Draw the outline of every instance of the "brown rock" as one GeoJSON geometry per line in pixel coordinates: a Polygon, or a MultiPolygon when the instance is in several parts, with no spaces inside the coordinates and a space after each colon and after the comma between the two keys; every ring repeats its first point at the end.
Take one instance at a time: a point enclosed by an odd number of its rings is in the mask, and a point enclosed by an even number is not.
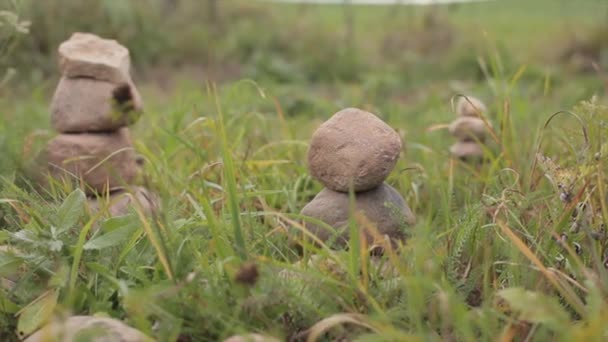
{"type": "Polygon", "coordinates": [[[86,192],[90,194],[97,192],[102,193],[131,183],[137,175],[138,171],[135,152],[133,150],[128,128],[123,128],[115,132],[91,134],[87,133],[79,134],[60,134],[48,143],[45,156],[49,172],[54,178],[59,179],[82,180],[86,192]]]}
{"type": "Polygon", "coordinates": [[[251,334],[242,335],[238,335],[232,336],[224,340],[224,342],[279,342],[280,340],[273,337],[265,336],[260,334],[254,333],[249,333],[251,334]]]}
{"type": "Polygon", "coordinates": [[[70,78],[62,77],[57,87],[51,104],[52,122],[54,128],[58,131],[64,133],[73,133],[117,130],[118,128],[132,124],[140,117],[143,107],[141,97],[135,86],[130,81],[118,85],[104,81],[100,81],[89,78],[70,78]]]}
{"type": "Polygon", "coordinates": [[[26,339],[24,342],[71,342],[80,341],[103,342],[117,341],[126,342],[143,342],[154,341],[152,339],[141,332],[128,326],[122,322],[115,319],[102,317],[86,316],[72,316],[63,321],[55,321],[49,324],[26,339]]]}
{"type": "Polygon", "coordinates": [[[104,196],[97,198],[93,198],[89,200],[89,207],[95,212],[101,209],[106,211],[113,217],[127,215],[129,212],[141,209],[144,215],[149,215],[159,209],[159,199],[157,195],[142,187],[134,187],[130,188],[117,190],[111,193],[109,197],[104,196]]]}
{"type": "Polygon", "coordinates": [[[93,34],[87,33],[75,33],[58,47],[60,68],[64,76],[69,77],[86,77],[118,84],[129,81],[130,58],[128,49],[121,45],[116,40],[103,39],[93,34]]]}
{"type": "Polygon", "coordinates": [[[389,126],[373,114],[359,109],[350,108],[339,111],[317,129],[313,135],[308,153],[308,162],[311,175],[330,189],[341,192],[348,192],[350,183],[353,183],[354,191],[364,191],[379,186],[385,180],[396,164],[402,145],[399,135],[389,126]]]}
{"type": "Polygon", "coordinates": [[[487,113],[487,108],[480,99],[470,96],[465,97],[460,97],[457,103],[456,111],[458,115],[463,116],[473,116],[477,117],[481,114],[487,113]]]}
{"type": "Polygon", "coordinates": [[[482,143],[485,139],[487,134],[486,126],[481,118],[468,116],[464,116],[458,118],[449,125],[449,131],[453,136],[462,141],[474,141],[478,140],[482,143]]]}
{"type": "MultiPolygon", "coordinates": [[[[387,235],[393,240],[405,239],[403,231],[405,226],[415,224],[415,216],[397,191],[389,185],[384,183],[378,187],[364,192],[355,193],[355,204],[356,210],[362,212],[369,221],[374,224],[380,234],[387,235]]],[[[311,223],[304,223],[307,229],[324,242],[335,236],[337,247],[342,247],[348,242],[349,194],[335,191],[325,188],[309,203],[303,208],[301,214],[321,220],[335,229],[333,232],[311,223]]],[[[366,237],[369,243],[373,243],[371,235],[366,232],[366,237]]]]}
{"type": "Polygon", "coordinates": [[[454,157],[466,160],[471,160],[480,159],[484,156],[484,152],[482,147],[478,143],[474,142],[459,142],[450,147],[450,152],[454,157]]]}

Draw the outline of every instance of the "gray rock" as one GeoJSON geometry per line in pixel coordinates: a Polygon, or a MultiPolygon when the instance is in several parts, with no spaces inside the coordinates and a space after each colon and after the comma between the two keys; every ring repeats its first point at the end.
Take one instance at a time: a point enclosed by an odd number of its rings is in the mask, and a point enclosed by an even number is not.
{"type": "Polygon", "coordinates": [[[85,192],[92,194],[96,192],[102,193],[132,183],[138,173],[139,169],[136,160],[136,155],[133,149],[128,128],[121,128],[120,130],[110,133],[60,134],[48,143],[45,155],[49,174],[57,179],[61,179],[82,181],[85,192]]]}
{"type": "Polygon", "coordinates": [[[342,192],[348,192],[351,181],[355,191],[364,191],[379,186],[387,177],[395,166],[401,150],[402,145],[401,140],[397,132],[373,114],[359,109],[348,108],[338,112],[316,130],[312,137],[308,154],[308,162],[311,175],[331,190],[342,192]]]}
{"type": "MultiPolygon", "coordinates": [[[[362,212],[369,221],[374,224],[380,234],[387,235],[393,241],[405,239],[404,230],[406,226],[415,224],[416,218],[401,196],[394,188],[384,183],[378,187],[364,192],[355,193],[355,204],[356,210],[362,212]]],[[[344,247],[349,239],[348,229],[349,211],[349,194],[335,191],[325,188],[309,203],[302,209],[301,214],[323,221],[336,230],[329,231],[323,227],[307,222],[305,223],[305,227],[322,241],[327,241],[331,238],[335,240],[336,247],[344,247]]],[[[370,247],[373,242],[372,236],[366,231],[365,235],[370,247]]]]}
{"type": "Polygon", "coordinates": [[[139,118],[143,109],[141,96],[131,81],[117,85],[106,81],[100,81],[89,78],[72,78],[62,77],[58,85],[51,103],[51,118],[53,127],[58,131],[64,133],[72,133],[116,130],[121,127],[135,123],[139,118]]]}
{"type": "Polygon", "coordinates": [[[88,201],[90,209],[95,212],[99,210],[107,210],[111,217],[125,215],[140,208],[145,215],[149,215],[159,209],[159,199],[157,195],[142,187],[131,187],[133,188],[117,190],[111,193],[109,197],[104,196],[97,198],[93,198],[88,201]]]}
{"type": "Polygon", "coordinates": [[[449,125],[449,131],[453,136],[462,141],[476,141],[476,139],[482,142],[485,140],[487,133],[486,127],[482,119],[475,117],[467,116],[463,116],[458,118],[449,125]]]}
{"type": "Polygon", "coordinates": [[[24,342],[74,342],[78,341],[101,342],[150,342],[154,340],[141,332],[128,326],[122,322],[115,319],[102,317],[86,316],[72,316],[63,321],[58,320],[49,324],[27,338],[24,342]]]}
{"type": "Polygon", "coordinates": [[[460,97],[457,103],[456,110],[457,114],[461,116],[473,116],[478,117],[479,113],[484,114],[487,112],[487,108],[482,101],[476,98],[471,96],[465,97],[460,97]]]}
{"type": "Polygon", "coordinates": [[[69,77],[86,77],[106,81],[117,84],[124,83],[129,80],[130,62],[129,50],[114,40],[103,39],[93,34],[87,33],[75,33],[58,47],[60,68],[64,76],[69,77]]]}
{"type": "Polygon", "coordinates": [[[483,149],[478,143],[474,142],[458,142],[450,147],[450,152],[454,157],[465,160],[475,160],[482,159],[484,155],[483,149]]]}

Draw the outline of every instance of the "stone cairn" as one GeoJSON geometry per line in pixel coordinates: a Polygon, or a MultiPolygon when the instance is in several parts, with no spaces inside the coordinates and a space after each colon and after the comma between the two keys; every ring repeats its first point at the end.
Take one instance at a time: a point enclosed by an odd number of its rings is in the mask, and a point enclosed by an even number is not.
{"type": "MultiPolygon", "coordinates": [[[[396,164],[402,147],[401,140],[397,132],[372,113],[353,108],[347,108],[336,113],[316,130],[312,137],[308,153],[308,166],[312,177],[325,185],[324,189],[309,203],[302,209],[301,214],[323,221],[335,229],[330,231],[306,221],[305,228],[321,240],[335,247],[344,247],[349,240],[349,190],[352,186],[355,197],[355,209],[363,214],[384,238],[388,237],[392,244],[405,239],[404,226],[415,224],[415,216],[399,193],[392,187],[384,182],[396,164]]],[[[368,245],[376,246],[373,236],[366,229],[364,235],[368,245]]]]}
{"type": "Polygon", "coordinates": [[[99,201],[107,194],[111,194],[109,211],[113,216],[126,214],[133,201],[138,200],[146,212],[153,208],[154,198],[145,188],[133,187],[133,195],[128,193],[126,187],[134,182],[139,172],[139,162],[133,147],[128,126],[136,122],[142,114],[143,108],[142,99],[130,76],[130,58],[128,49],[114,40],[104,39],[92,34],[84,33],[75,33],[59,46],[59,64],[62,75],[53,97],[51,107],[51,116],[52,126],[60,134],[48,143],[45,155],[49,173],[54,179],[72,181],[77,180],[87,195],[91,196],[90,205],[95,209],[100,207],[99,201]]]}
{"type": "Polygon", "coordinates": [[[487,130],[485,122],[479,117],[487,111],[486,107],[479,99],[469,96],[467,97],[460,97],[456,107],[458,118],[451,123],[448,128],[449,132],[458,140],[450,149],[450,153],[455,157],[464,161],[482,160],[484,153],[482,145],[487,137],[487,130]]]}

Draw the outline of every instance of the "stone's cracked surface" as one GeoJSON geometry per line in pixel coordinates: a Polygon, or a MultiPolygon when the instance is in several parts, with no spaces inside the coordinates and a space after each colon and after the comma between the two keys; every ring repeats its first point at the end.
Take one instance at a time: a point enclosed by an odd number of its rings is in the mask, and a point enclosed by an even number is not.
{"type": "Polygon", "coordinates": [[[105,210],[113,217],[126,215],[132,211],[134,212],[140,208],[145,215],[150,215],[159,209],[159,200],[158,196],[147,189],[143,187],[131,187],[133,188],[117,190],[110,194],[109,198],[107,197],[93,198],[89,200],[89,206],[92,211],[105,210]]]}
{"type": "Polygon", "coordinates": [[[136,122],[139,118],[143,109],[141,96],[131,81],[118,85],[105,81],[100,81],[88,78],[72,78],[62,77],[54,94],[51,105],[51,119],[53,127],[61,133],[71,133],[105,131],[113,131],[136,122]]]}
{"type": "Polygon", "coordinates": [[[464,116],[458,118],[450,124],[448,129],[450,133],[460,141],[474,141],[478,140],[483,143],[487,135],[486,127],[482,119],[476,117],[464,116]]]}
{"type": "Polygon", "coordinates": [[[336,113],[316,130],[312,137],[308,154],[308,165],[312,176],[331,190],[348,193],[351,181],[355,191],[365,191],[380,185],[387,177],[395,166],[402,147],[401,140],[397,132],[373,114],[356,108],[347,108],[336,113]]]}
{"type": "Polygon", "coordinates": [[[103,39],[93,34],[87,33],[75,33],[58,47],[60,68],[64,76],[72,78],[75,77],[86,77],[106,81],[117,84],[128,82],[130,78],[129,74],[130,70],[130,58],[128,49],[123,46],[114,40],[108,39],[103,39]]]}
{"type": "Polygon", "coordinates": [[[480,113],[484,115],[487,111],[485,104],[480,100],[474,97],[470,96],[465,97],[461,96],[457,102],[456,111],[459,116],[469,116],[478,117],[480,113]]]}
{"type": "Polygon", "coordinates": [[[450,147],[450,152],[454,157],[459,158],[465,160],[474,160],[483,158],[484,154],[483,148],[479,144],[475,142],[465,141],[460,141],[450,147]]]}
{"type": "MultiPolygon", "coordinates": [[[[365,216],[376,228],[380,234],[389,236],[393,240],[404,240],[404,226],[415,225],[415,216],[397,191],[385,183],[371,190],[355,193],[355,204],[356,210],[362,212],[365,216]]],[[[322,241],[327,241],[331,238],[335,238],[336,247],[344,247],[348,240],[349,200],[349,194],[335,191],[325,188],[309,203],[302,210],[300,214],[318,219],[333,227],[336,231],[329,231],[323,227],[306,222],[305,227],[322,241]]],[[[365,236],[370,245],[373,241],[372,235],[366,232],[365,236]]]]}
{"type": "Polygon", "coordinates": [[[72,342],[81,341],[104,342],[150,342],[154,340],[137,330],[116,319],[102,317],[88,316],[72,316],[63,321],[59,320],[53,321],[23,341],[26,342],[72,342]]]}
{"type": "Polygon", "coordinates": [[[109,133],[60,134],[48,143],[45,156],[49,172],[55,179],[82,180],[85,192],[91,194],[96,192],[101,193],[129,184],[136,178],[139,170],[136,159],[136,155],[133,150],[128,128],[122,128],[117,131],[109,133]]]}

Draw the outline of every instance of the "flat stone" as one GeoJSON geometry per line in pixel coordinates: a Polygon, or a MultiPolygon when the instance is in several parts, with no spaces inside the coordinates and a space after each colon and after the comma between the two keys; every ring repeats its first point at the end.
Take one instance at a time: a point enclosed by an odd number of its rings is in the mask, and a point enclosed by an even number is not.
{"type": "Polygon", "coordinates": [[[136,122],[139,118],[143,110],[142,98],[136,88],[130,80],[126,83],[116,84],[105,81],[100,81],[89,78],[72,78],[62,77],[54,94],[51,105],[51,119],[53,127],[58,131],[64,133],[71,133],[105,131],[113,131],[136,122]]]}
{"type": "Polygon", "coordinates": [[[450,124],[448,129],[451,134],[458,139],[462,141],[474,141],[478,140],[482,143],[485,139],[487,134],[487,130],[483,120],[477,117],[463,116],[458,118],[450,124]]]}
{"type": "MultiPolygon", "coordinates": [[[[355,206],[357,211],[362,212],[367,219],[372,223],[381,235],[387,235],[392,241],[403,240],[405,236],[404,231],[406,226],[414,225],[416,220],[413,213],[399,193],[385,182],[378,187],[364,192],[355,193],[355,206]]],[[[349,213],[349,194],[335,191],[325,188],[309,203],[302,209],[301,214],[323,221],[336,230],[329,231],[323,227],[305,221],[305,227],[320,239],[325,242],[331,239],[335,239],[335,247],[344,247],[349,239],[348,229],[349,213]]],[[[370,247],[374,242],[372,236],[366,230],[365,235],[370,247]]]]}
{"type": "Polygon", "coordinates": [[[145,188],[136,186],[134,187],[126,188],[112,192],[109,197],[105,196],[102,197],[89,199],[89,206],[92,211],[105,210],[113,217],[126,215],[137,210],[141,209],[144,215],[149,215],[159,209],[159,197],[145,188]]]}
{"type": "Polygon", "coordinates": [[[238,335],[232,336],[224,340],[224,342],[280,342],[280,340],[276,338],[263,335],[255,333],[249,333],[251,334],[242,335],[238,335]]]}
{"type": "Polygon", "coordinates": [[[85,192],[90,194],[106,192],[132,183],[139,171],[136,159],[136,155],[133,149],[128,128],[122,128],[117,131],[109,133],[60,134],[48,143],[45,155],[49,173],[55,178],[76,181],[83,186],[85,192]]]}
{"type": "Polygon", "coordinates": [[[141,332],[129,326],[118,320],[110,318],[90,316],[73,316],[62,321],[60,320],[54,321],[30,336],[23,342],[74,342],[79,341],[102,342],[148,342],[155,341],[141,332]]]}
{"type": "Polygon", "coordinates": [[[59,66],[64,76],[69,77],[86,77],[118,84],[127,82],[129,80],[130,64],[129,50],[114,40],[101,38],[96,35],[88,33],[74,33],[70,39],[59,45],[59,66]]]}
{"type": "Polygon", "coordinates": [[[478,143],[474,142],[458,142],[450,147],[450,152],[454,157],[465,160],[475,160],[483,158],[484,154],[483,148],[478,143]]]}
{"type": "Polygon", "coordinates": [[[477,98],[470,96],[465,97],[461,96],[457,102],[456,111],[459,116],[473,116],[478,117],[479,113],[484,114],[487,112],[487,109],[483,102],[477,98]]]}
{"type": "Polygon", "coordinates": [[[372,113],[353,108],[348,108],[338,112],[316,130],[312,137],[308,154],[308,165],[312,176],[331,190],[348,193],[351,181],[355,191],[365,191],[381,185],[393,169],[398,159],[402,146],[401,140],[397,132],[372,113]]]}

